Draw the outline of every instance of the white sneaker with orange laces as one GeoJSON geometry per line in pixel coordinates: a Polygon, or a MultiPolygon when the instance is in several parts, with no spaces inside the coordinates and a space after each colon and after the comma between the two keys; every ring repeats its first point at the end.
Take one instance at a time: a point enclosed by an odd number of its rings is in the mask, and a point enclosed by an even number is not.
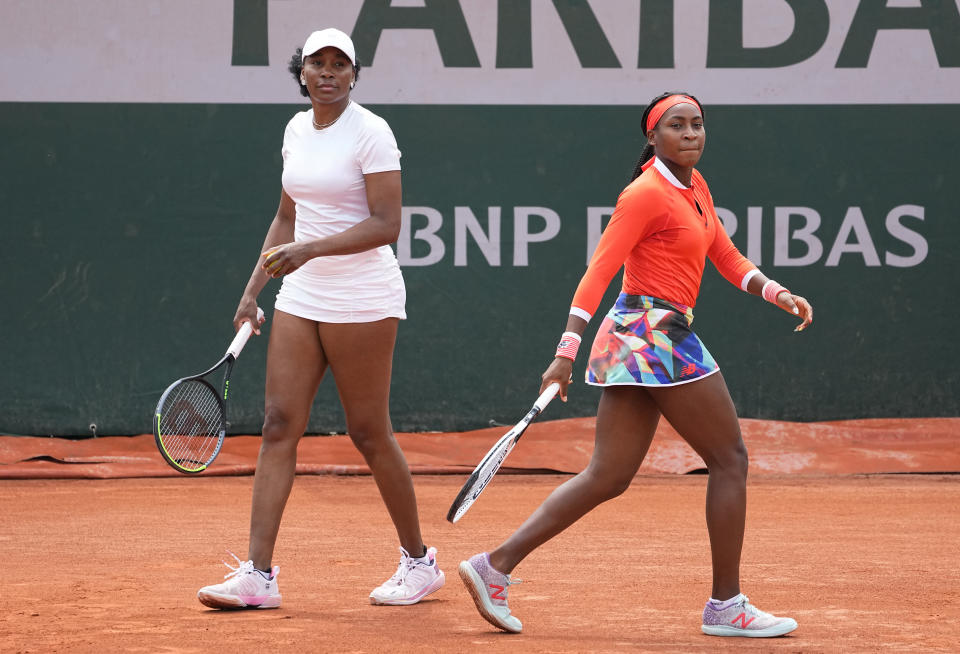
{"type": "Polygon", "coordinates": [[[430,547],[422,558],[412,558],[404,548],[400,547],[401,559],[398,568],[392,577],[383,584],[372,591],[369,596],[371,604],[380,605],[408,605],[420,602],[423,598],[441,588],[445,582],[445,576],[436,563],[437,548],[430,547]]]}
{"type": "Polygon", "coordinates": [[[219,609],[264,608],[275,608],[280,606],[281,600],[277,579],[279,568],[274,565],[269,578],[255,568],[252,561],[241,561],[231,551],[230,553],[239,564],[236,568],[225,562],[223,563],[232,571],[225,576],[225,582],[204,587],[199,590],[197,596],[200,602],[206,606],[219,609]]]}

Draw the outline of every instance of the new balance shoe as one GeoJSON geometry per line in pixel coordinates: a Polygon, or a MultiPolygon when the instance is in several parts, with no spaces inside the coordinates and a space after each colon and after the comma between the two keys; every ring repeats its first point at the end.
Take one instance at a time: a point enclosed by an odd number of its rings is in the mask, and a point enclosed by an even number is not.
{"type": "Polygon", "coordinates": [[[794,619],[774,616],[758,609],[749,603],[747,596],[741,594],[724,602],[708,601],[703,611],[702,626],[703,633],[716,636],[755,637],[775,637],[784,635],[796,629],[798,625],[794,619]]]}
{"type": "Polygon", "coordinates": [[[393,576],[383,584],[372,591],[369,596],[371,604],[380,605],[410,605],[420,602],[423,598],[441,588],[445,582],[445,576],[436,563],[437,549],[431,546],[423,557],[413,559],[404,548],[400,547],[401,559],[397,569],[393,576]]]}
{"type": "Polygon", "coordinates": [[[225,577],[226,581],[221,583],[204,587],[199,590],[197,596],[200,602],[208,607],[221,609],[262,608],[275,608],[280,606],[281,600],[277,579],[279,568],[274,565],[269,578],[255,568],[252,561],[242,561],[230,552],[238,564],[236,568],[225,562],[224,563],[231,571],[225,577]]]}
{"type": "Polygon", "coordinates": [[[510,576],[499,572],[491,566],[488,553],[484,552],[460,563],[458,568],[460,576],[481,615],[494,626],[511,633],[520,633],[522,629],[522,622],[512,615],[507,603],[509,585],[520,584],[520,580],[513,581],[510,576]]]}

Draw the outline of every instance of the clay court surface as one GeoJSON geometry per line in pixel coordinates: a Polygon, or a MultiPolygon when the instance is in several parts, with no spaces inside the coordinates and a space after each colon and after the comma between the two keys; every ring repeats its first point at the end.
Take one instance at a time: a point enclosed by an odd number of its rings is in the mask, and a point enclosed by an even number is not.
{"type": "MultiPolygon", "coordinates": [[[[626,494],[602,506],[528,558],[514,573],[525,582],[511,589],[511,607],[526,626],[522,635],[502,634],[479,618],[455,571],[458,560],[499,543],[567,474],[500,474],[461,522],[451,526],[443,517],[465,474],[416,474],[415,479],[426,540],[437,547],[448,585],[418,606],[378,607],[368,604],[367,593],[392,573],[398,558],[393,530],[369,475],[300,475],[289,501],[276,553],[284,604],[277,610],[230,612],[209,611],[194,599],[198,587],[221,580],[227,548],[245,554],[252,476],[75,479],[29,479],[7,458],[0,467],[13,473],[0,482],[0,555],[6,564],[0,607],[0,652],[421,652],[504,651],[527,652],[954,652],[960,650],[960,475],[948,474],[781,473],[760,467],[750,479],[747,533],[742,569],[743,589],[759,607],[796,618],[801,626],[791,636],[770,640],[722,639],[700,634],[699,611],[710,590],[710,569],[703,506],[707,475],[642,471],[626,494]]],[[[942,471],[954,471],[955,445],[941,458],[942,471]]],[[[311,439],[309,447],[322,447],[326,439],[311,439]]],[[[474,456],[473,445],[466,444],[464,457],[474,456]]],[[[35,463],[57,465],[43,455],[35,463]]],[[[483,433],[476,448],[491,440],[483,433]]],[[[954,430],[954,420],[939,425],[954,430]]]]}

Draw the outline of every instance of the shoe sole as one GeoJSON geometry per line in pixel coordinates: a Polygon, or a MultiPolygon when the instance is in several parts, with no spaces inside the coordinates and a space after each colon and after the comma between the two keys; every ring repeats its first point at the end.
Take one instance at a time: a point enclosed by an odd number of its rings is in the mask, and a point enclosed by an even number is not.
{"type": "Polygon", "coordinates": [[[439,576],[428,586],[426,590],[413,597],[399,600],[382,600],[374,597],[372,593],[369,597],[370,603],[374,605],[397,606],[403,606],[415,604],[420,602],[427,596],[440,589],[445,585],[445,575],[441,570],[439,576]]]}
{"type": "Polygon", "coordinates": [[[702,625],[702,630],[706,635],[729,637],[743,637],[766,638],[783,636],[795,630],[798,626],[795,620],[790,619],[779,625],[757,630],[744,629],[722,625],[702,625]]]}
{"type": "Polygon", "coordinates": [[[227,595],[222,595],[217,593],[200,591],[197,596],[199,601],[204,605],[210,608],[230,610],[233,609],[260,609],[279,608],[282,599],[281,595],[269,596],[264,598],[258,603],[249,602],[246,600],[252,600],[255,602],[258,598],[248,597],[245,599],[239,596],[227,595]]]}
{"type": "Polygon", "coordinates": [[[517,628],[504,623],[487,605],[489,601],[482,589],[484,583],[469,562],[464,561],[459,564],[458,572],[478,611],[484,619],[494,626],[509,633],[521,633],[523,627],[517,628]]]}

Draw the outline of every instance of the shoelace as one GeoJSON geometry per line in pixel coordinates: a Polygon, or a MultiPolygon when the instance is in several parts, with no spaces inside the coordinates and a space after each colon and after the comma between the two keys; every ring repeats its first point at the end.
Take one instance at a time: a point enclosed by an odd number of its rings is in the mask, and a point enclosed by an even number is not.
{"type": "Polygon", "coordinates": [[[487,558],[487,563],[490,570],[495,573],[503,576],[506,578],[505,585],[508,589],[509,586],[516,585],[522,583],[523,579],[514,579],[509,575],[505,575],[493,569],[489,562],[489,558],[487,558]]]}
{"type": "Polygon", "coordinates": [[[234,558],[238,565],[236,568],[225,561],[221,562],[232,571],[224,575],[224,579],[228,579],[234,576],[254,571],[253,562],[250,560],[246,561],[242,561],[231,551],[227,550],[228,553],[234,558]]]}
{"type": "Polygon", "coordinates": [[[418,565],[429,567],[429,564],[417,560],[412,557],[401,547],[401,560],[396,571],[389,581],[398,583],[396,585],[401,585],[404,583],[406,575],[418,565]]]}
{"type": "Polygon", "coordinates": [[[524,581],[521,579],[514,579],[507,575],[506,576],[505,586],[508,588],[509,586],[521,584],[524,581]]]}
{"type": "Polygon", "coordinates": [[[765,618],[775,618],[772,614],[767,613],[750,604],[749,599],[746,595],[742,595],[742,604],[744,608],[754,612],[757,616],[765,618]]]}

